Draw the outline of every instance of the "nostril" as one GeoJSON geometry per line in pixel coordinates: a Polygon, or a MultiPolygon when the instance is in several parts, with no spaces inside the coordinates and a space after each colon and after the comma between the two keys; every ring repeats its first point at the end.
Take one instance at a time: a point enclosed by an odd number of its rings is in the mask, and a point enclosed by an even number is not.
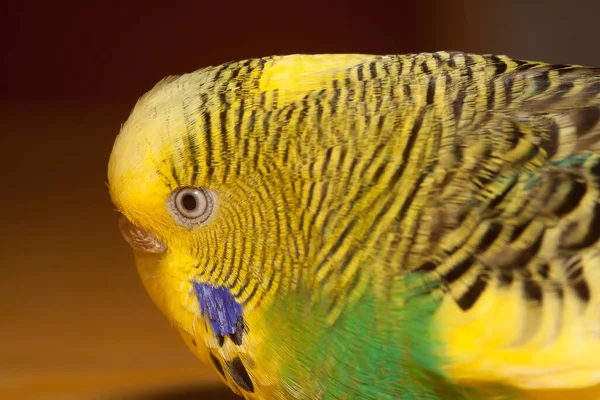
{"type": "Polygon", "coordinates": [[[129,244],[132,248],[145,252],[159,254],[166,252],[166,247],[163,243],[148,232],[132,224],[125,216],[121,215],[119,219],[119,227],[123,237],[129,244]]]}

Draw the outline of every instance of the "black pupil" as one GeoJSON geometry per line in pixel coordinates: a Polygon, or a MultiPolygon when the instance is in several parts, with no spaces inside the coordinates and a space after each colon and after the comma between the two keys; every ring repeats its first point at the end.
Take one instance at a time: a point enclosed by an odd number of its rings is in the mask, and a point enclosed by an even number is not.
{"type": "Polygon", "coordinates": [[[193,211],[196,209],[197,205],[197,201],[194,195],[190,194],[185,194],[187,195],[184,195],[181,201],[183,207],[188,211],[193,211]]]}

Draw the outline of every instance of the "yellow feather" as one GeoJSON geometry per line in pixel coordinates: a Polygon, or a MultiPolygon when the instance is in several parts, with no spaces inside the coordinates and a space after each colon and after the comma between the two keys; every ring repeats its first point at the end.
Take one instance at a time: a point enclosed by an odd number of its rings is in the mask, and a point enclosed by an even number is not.
{"type": "MultiPolygon", "coordinates": [[[[108,166],[111,198],[139,235],[128,240],[135,246],[138,271],[150,296],[198,357],[212,363],[233,390],[249,399],[295,397],[302,386],[310,389],[305,393],[325,393],[328,382],[309,380],[312,370],[299,375],[305,380],[296,383],[294,374],[281,372],[300,354],[270,340],[269,331],[301,333],[292,319],[283,326],[268,326],[267,315],[272,306],[303,289],[311,296],[309,304],[328,311],[314,326],[335,327],[366,294],[389,306],[404,303],[389,298],[391,282],[419,274],[439,284],[431,299],[441,299],[430,330],[441,342],[431,351],[441,357],[434,372],[450,385],[506,384],[537,399],[600,398],[597,385],[600,380],[600,207],[599,172],[600,126],[600,73],[593,69],[513,60],[507,57],[442,52],[399,56],[347,55],[290,55],[234,62],[163,80],[139,100],[116,140],[108,166]],[[243,310],[243,339],[222,336],[202,312],[195,282],[222,290],[243,310]],[[209,219],[197,223],[176,213],[176,193],[186,187],[210,191],[214,203],[209,219]]],[[[377,314],[378,328],[400,337],[404,326],[377,314]]],[[[368,375],[370,386],[403,391],[386,377],[368,375]]],[[[362,368],[341,385],[355,396],[362,368]]],[[[372,367],[380,367],[368,341],[360,344],[372,367]]],[[[330,354],[316,374],[339,363],[338,354],[330,354]]],[[[398,382],[407,377],[399,367],[398,382]]]]}

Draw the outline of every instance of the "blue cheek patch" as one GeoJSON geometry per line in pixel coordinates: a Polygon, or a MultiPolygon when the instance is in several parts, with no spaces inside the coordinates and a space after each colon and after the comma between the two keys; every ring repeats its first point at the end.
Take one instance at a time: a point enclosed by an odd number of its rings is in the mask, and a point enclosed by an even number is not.
{"type": "Polygon", "coordinates": [[[226,336],[230,336],[235,343],[241,342],[244,326],[242,310],[242,306],[235,300],[228,289],[224,287],[217,287],[204,283],[193,282],[194,287],[202,315],[207,318],[211,325],[213,331],[221,344],[226,336]]]}

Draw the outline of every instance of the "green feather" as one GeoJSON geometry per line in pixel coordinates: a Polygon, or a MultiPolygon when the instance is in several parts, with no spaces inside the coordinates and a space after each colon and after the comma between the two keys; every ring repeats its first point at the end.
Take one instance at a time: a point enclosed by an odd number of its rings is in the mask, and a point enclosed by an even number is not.
{"type": "Polygon", "coordinates": [[[265,357],[284,360],[284,365],[279,372],[283,385],[288,391],[288,396],[296,398],[345,399],[385,399],[418,400],[456,399],[473,400],[499,398],[498,393],[503,392],[502,398],[508,398],[504,388],[493,391],[495,397],[480,392],[457,385],[447,379],[440,371],[443,361],[439,355],[439,345],[432,328],[432,319],[440,304],[439,297],[424,293],[422,279],[413,275],[412,279],[399,279],[393,283],[386,302],[382,302],[372,287],[352,304],[348,303],[339,318],[331,325],[326,325],[327,308],[322,305],[311,306],[308,291],[302,291],[277,299],[268,314],[265,326],[270,328],[269,339],[278,346],[269,346],[265,357]],[[289,352],[283,356],[279,350],[283,347],[289,352]]]}

